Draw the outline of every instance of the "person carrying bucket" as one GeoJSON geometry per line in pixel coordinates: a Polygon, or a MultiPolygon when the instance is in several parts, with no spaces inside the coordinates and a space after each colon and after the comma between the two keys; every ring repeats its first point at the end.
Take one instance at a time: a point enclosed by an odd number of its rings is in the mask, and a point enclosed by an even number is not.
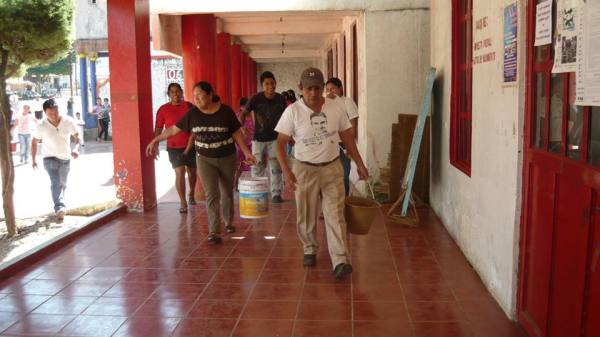
{"type": "Polygon", "coordinates": [[[356,161],[359,177],[366,180],[369,175],[356,146],[350,122],[343,106],[328,98],[323,97],[324,81],[322,72],[316,68],[308,68],[302,72],[299,85],[303,98],[287,107],[275,129],[278,133],[277,154],[286,182],[295,193],[297,216],[297,230],[304,249],[303,266],[314,266],[319,245],[316,236],[316,228],[320,201],[323,211],[327,236],[327,241],[335,279],[340,280],[352,272],[352,267],[348,260],[346,233],[347,229],[344,217],[344,192],[343,169],[339,159],[339,141],[341,140],[349,154],[356,161]],[[292,137],[295,141],[294,153],[295,161],[291,170],[287,160],[286,146],[292,137]]]}
{"type": "Polygon", "coordinates": [[[276,82],[274,74],[269,71],[265,71],[260,75],[260,79],[263,90],[252,97],[247,103],[245,109],[246,114],[242,114],[241,123],[244,124],[245,119],[250,115],[254,122],[254,133],[252,143],[252,153],[258,160],[257,165],[252,166],[251,172],[253,177],[265,177],[266,162],[263,158],[266,154],[270,172],[271,194],[273,204],[283,202],[281,195],[283,191],[282,171],[276,157],[275,150],[277,139],[277,133],[274,129],[287,105],[286,100],[283,95],[276,92],[276,82]]]}
{"type": "Polygon", "coordinates": [[[220,236],[221,218],[222,214],[226,232],[231,233],[235,232],[235,228],[232,224],[233,216],[233,186],[236,167],[236,153],[235,142],[245,154],[246,161],[252,164],[256,163],[256,159],[246,145],[241,130],[241,125],[232,109],[228,106],[221,103],[218,96],[214,94],[212,85],[203,81],[196,84],[193,89],[194,105],[184,116],[181,120],[156,137],[147,145],[146,152],[148,156],[154,156],[156,144],[183,131],[193,133],[195,146],[197,154],[197,165],[206,195],[206,203],[209,225],[209,234],[207,240],[213,244],[219,244],[223,242],[220,236]]]}

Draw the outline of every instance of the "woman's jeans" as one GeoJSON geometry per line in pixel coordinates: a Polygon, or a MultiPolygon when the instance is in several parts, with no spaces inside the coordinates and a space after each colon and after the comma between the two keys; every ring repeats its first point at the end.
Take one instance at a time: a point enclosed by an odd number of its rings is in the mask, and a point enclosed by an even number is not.
{"type": "Polygon", "coordinates": [[[110,119],[100,119],[98,120],[101,125],[101,131],[98,135],[98,138],[102,138],[102,134],[104,136],[103,139],[105,141],[109,140],[108,139],[108,131],[110,119]]]}

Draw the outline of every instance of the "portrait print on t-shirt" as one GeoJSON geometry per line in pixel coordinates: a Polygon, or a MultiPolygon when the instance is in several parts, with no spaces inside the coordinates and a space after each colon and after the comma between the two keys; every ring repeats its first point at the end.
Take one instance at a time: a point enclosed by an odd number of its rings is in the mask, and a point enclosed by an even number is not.
{"type": "Polygon", "coordinates": [[[310,123],[313,130],[313,136],[300,139],[301,142],[306,146],[322,145],[328,138],[336,135],[338,133],[336,131],[328,132],[328,124],[327,115],[322,112],[315,112],[310,115],[310,123]]]}

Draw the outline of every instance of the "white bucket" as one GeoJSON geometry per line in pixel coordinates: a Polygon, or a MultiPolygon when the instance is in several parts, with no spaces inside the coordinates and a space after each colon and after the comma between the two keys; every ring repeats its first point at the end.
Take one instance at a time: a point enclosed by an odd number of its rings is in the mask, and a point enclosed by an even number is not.
{"type": "Polygon", "coordinates": [[[239,192],[239,202],[240,218],[252,219],[263,218],[269,215],[268,203],[269,193],[269,181],[267,177],[251,177],[247,172],[239,178],[238,188],[239,192]]]}

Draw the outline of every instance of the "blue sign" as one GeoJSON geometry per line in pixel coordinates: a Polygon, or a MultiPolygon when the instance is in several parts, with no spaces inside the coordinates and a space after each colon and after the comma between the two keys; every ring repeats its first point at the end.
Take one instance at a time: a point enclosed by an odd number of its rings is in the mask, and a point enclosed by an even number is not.
{"type": "Polygon", "coordinates": [[[517,32],[518,14],[517,3],[514,3],[504,8],[504,67],[503,65],[504,73],[504,83],[515,82],[517,81],[517,32]]]}
{"type": "Polygon", "coordinates": [[[430,110],[433,85],[436,73],[436,68],[430,68],[427,78],[421,109],[418,116],[412,141],[404,177],[402,188],[405,192],[402,208],[401,216],[405,217],[407,214],[409,203],[412,191],[412,186],[422,138],[427,115],[430,110]]]}

